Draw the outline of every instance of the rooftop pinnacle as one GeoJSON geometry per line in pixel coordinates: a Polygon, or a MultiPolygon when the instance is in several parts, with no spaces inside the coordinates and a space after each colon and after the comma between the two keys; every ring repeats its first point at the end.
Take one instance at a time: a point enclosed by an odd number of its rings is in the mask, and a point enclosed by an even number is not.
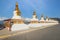
{"type": "Polygon", "coordinates": [[[33,15],[36,15],[36,12],[34,10],[33,15]]]}
{"type": "Polygon", "coordinates": [[[21,13],[18,7],[18,2],[16,2],[15,12],[16,10],[17,12],[17,14],[18,16],[22,14],[21,13]]]}
{"type": "Polygon", "coordinates": [[[37,18],[36,13],[34,10],[33,15],[35,15],[35,18],[37,18]]]}

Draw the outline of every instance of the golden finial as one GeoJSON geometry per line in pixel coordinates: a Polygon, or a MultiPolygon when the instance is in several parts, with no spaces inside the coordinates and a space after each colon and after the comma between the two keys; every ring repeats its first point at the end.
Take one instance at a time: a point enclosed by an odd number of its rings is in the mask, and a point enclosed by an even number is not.
{"type": "Polygon", "coordinates": [[[19,10],[18,6],[18,2],[16,2],[16,6],[15,10],[19,10]]]}
{"type": "Polygon", "coordinates": [[[36,11],[35,12],[34,10],[33,15],[36,15],[36,11]]]}
{"type": "Polygon", "coordinates": [[[42,17],[44,17],[43,13],[41,16],[42,17]]]}
{"type": "Polygon", "coordinates": [[[48,18],[48,16],[45,17],[48,18]]]}
{"type": "Polygon", "coordinates": [[[37,18],[36,11],[35,12],[34,10],[33,15],[35,15],[35,18],[37,18]]]}
{"type": "Polygon", "coordinates": [[[49,19],[47,15],[46,18],[47,19],[49,19]]]}
{"type": "Polygon", "coordinates": [[[22,14],[21,13],[18,7],[18,2],[16,2],[15,12],[16,11],[18,12],[16,13],[18,16],[22,14]]]}
{"type": "Polygon", "coordinates": [[[18,2],[16,2],[16,5],[18,5],[18,2]]]}

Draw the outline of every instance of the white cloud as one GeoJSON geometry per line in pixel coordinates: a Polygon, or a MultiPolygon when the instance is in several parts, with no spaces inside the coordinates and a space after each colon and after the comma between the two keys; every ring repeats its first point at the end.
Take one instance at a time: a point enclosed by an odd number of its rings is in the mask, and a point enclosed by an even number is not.
{"type": "Polygon", "coordinates": [[[5,17],[0,17],[0,21],[2,20],[9,19],[5,17]]]}

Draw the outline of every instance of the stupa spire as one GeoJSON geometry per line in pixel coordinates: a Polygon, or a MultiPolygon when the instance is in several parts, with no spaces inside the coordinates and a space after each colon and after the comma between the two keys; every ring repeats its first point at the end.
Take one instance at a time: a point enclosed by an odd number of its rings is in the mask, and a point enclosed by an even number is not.
{"type": "Polygon", "coordinates": [[[34,10],[33,15],[36,15],[36,12],[34,10]]]}
{"type": "Polygon", "coordinates": [[[18,7],[18,2],[16,2],[15,12],[16,10],[17,12],[16,13],[19,17],[21,14],[21,13],[18,7]]]}
{"type": "Polygon", "coordinates": [[[44,17],[43,13],[41,16],[42,17],[44,17]]]}
{"type": "Polygon", "coordinates": [[[48,19],[48,16],[46,16],[46,19],[48,19]]]}
{"type": "Polygon", "coordinates": [[[40,22],[44,23],[45,19],[44,21],[44,15],[42,13],[40,20],[40,22]]]}
{"type": "Polygon", "coordinates": [[[46,21],[50,20],[49,19],[47,15],[46,17],[46,21]]]}
{"type": "Polygon", "coordinates": [[[36,19],[37,18],[36,13],[36,11],[34,11],[33,13],[33,17],[34,15],[36,19]]]}

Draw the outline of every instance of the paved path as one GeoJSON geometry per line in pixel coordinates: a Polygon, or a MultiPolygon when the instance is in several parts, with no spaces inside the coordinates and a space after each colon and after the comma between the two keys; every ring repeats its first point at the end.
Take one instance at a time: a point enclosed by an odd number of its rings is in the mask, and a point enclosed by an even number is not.
{"type": "Polygon", "coordinates": [[[21,34],[16,35],[11,37],[8,37],[0,40],[60,40],[60,24],[46,28],[42,29],[40,29],[33,31],[21,34]]]}

